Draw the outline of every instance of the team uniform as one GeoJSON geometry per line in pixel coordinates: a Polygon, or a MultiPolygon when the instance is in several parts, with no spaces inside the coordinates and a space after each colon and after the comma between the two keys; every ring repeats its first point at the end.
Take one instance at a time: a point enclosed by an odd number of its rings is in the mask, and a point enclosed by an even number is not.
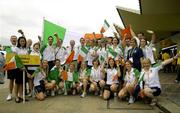
{"type": "Polygon", "coordinates": [[[112,84],[117,84],[118,86],[119,82],[118,79],[118,74],[117,76],[118,72],[115,68],[111,69],[107,69],[106,72],[106,81],[105,90],[107,90],[111,91],[110,88],[112,84]]]}
{"type": "Polygon", "coordinates": [[[148,59],[150,59],[152,65],[156,63],[155,60],[153,52],[152,47],[146,46],[143,48],[141,48],[143,52],[143,56],[148,59]]]}
{"type": "MultiPolygon", "coordinates": [[[[21,69],[17,68],[16,75],[15,77],[16,81],[14,81],[18,84],[22,84],[23,82],[23,71],[21,69]]],[[[19,55],[27,55],[28,53],[27,49],[25,48],[20,48],[16,47],[15,52],[19,55]]],[[[27,81],[27,77],[25,74],[26,79],[27,81]]]]}
{"type": "Polygon", "coordinates": [[[54,65],[55,55],[55,48],[52,44],[51,46],[49,45],[48,45],[43,47],[44,49],[42,53],[43,59],[43,60],[47,60],[48,62],[49,68],[49,72],[54,65]]]}
{"type": "MultiPolygon", "coordinates": [[[[148,70],[150,71],[145,72],[147,71],[142,70],[141,74],[143,77],[144,85],[144,89],[147,88],[149,88],[153,90],[153,95],[155,96],[159,96],[161,93],[161,87],[158,74],[159,70],[162,69],[162,65],[158,65],[160,66],[152,67],[148,70]]],[[[142,89],[142,86],[141,87],[142,89]]]]}
{"type": "Polygon", "coordinates": [[[65,62],[67,57],[67,52],[65,47],[56,47],[55,50],[55,59],[59,59],[61,63],[62,66],[65,62]]]}
{"type": "MultiPolygon", "coordinates": [[[[14,80],[16,75],[17,69],[11,69],[13,70],[8,70],[7,73],[7,79],[13,80],[13,78],[14,80]]],[[[15,53],[16,51],[16,45],[12,45],[8,48],[6,48],[6,52],[9,53],[15,53]]]]}
{"type": "Polygon", "coordinates": [[[46,78],[46,74],[39,68],[37,68],[37,69],[34,73],[34,80],[33,81],[36,94],[37,93],[43,92],[44,94],[45,90],[45,83],[44,82],[46,78]]]}

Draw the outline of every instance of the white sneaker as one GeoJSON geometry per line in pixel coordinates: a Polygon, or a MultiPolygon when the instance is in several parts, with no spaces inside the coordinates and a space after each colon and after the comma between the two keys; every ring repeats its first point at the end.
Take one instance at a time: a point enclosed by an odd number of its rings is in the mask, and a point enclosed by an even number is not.
{"type": "Polygon", "coordinates": [[[64,93],[65,97],[67,94],[66,90],[64,93]]]}
{"type": "Polygon", "coordinates": [[[60,88],[58,91],[58,95],[64,94],[63,93],[63,92],[60,88]]]}
{"type": "Polygon", "coordinates": [[[100,95],[98,96],[102,97],[103,93],[102,89],[100,92],[100,95]]]}
{"type": "Polygon", "coordinates": [[[55,91],[51,91],[51,96],[55,96],[55,91]]]}
{"type": "Polygon", "coordinates": [[[28,95],[28,97],[32,97],[32,93],[31,91],[28,95]]]}
{"type": "Polygon", "coordinates": [[[84,91],[81,95],[81,98],[83,98],[87,95],[86,94],[84,91]]]}
{"type": "Polygon", "coordinates": [[[9,94],[6,99],[8,101],[12,100],[12,96],[13,95],[9,94]]]}
{"type": "Polygon", "coordinates": [[[150,104],[151,106],[155,106],[157,102],[157,100],[156,99],[152,99],[151,103],[150,104]]]}
{"type": "Polygon", "coordinates": [[[73,90],[72,95],[75,95],[76,94],[76,90],[73,90]]]}
{"type": "Polygon", "coordinates": [[[134,103],[134,97],[132,96],[130,96],[129,101],[130,104],[134,103]]]}

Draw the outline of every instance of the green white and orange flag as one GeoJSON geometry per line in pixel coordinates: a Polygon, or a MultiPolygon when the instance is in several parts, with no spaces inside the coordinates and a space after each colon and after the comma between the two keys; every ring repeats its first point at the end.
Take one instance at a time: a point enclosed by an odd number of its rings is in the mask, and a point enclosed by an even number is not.
{"type": "MultiPolygon", "coordinates": [[[[48,38],[49,36],[53,36],[54,37],[53,35],[55,34],[53,33],[57,33],[60,39],[63,40],[64,40],[66,33],[66,29],[63,27],[55,24],[49,21],[45,20],[44,21],[44,26],[43,39],[43,43],[45,46],[48,42],[48,38]]],[[[54,44],[58,41],[57,40],[55,37],[53,41],[53,45],[54,44]]]]}
{"type": "Polygon", "coordinates": [[[117,54],[111,47],[108,47],[108,51],[114,59],[115,57],[116,59],[117,54]]]}
{"type": "Polygon", "coordinates": [[[103,33],[109,29],[107,28],[111,28],[110,27],[109,23],[105,20],[104,19],[104,23],[100,31],[100,33],[103,33]]]}
{"type": "Polygon", "coordinates": [[[13,56],[9,62],[5,65],[4,70],[10,70],[18,68],[23,68],[24,66],[20,58],[18,58],[20,57],[16,55],[14,56],[13,56]]]}
{"type": "Polygon", "coordinates": [[[88,53],[88,49],[84,46],[82,46],[79,52],[78,58],[78,62],[82,62],[87,55],[88,53]]]}
{"type": "Polygon", "coordinates": [[[67,58],[65,63],[68,64],[70,64],[73,60],[75,53],[74,49],[67,58]]]}

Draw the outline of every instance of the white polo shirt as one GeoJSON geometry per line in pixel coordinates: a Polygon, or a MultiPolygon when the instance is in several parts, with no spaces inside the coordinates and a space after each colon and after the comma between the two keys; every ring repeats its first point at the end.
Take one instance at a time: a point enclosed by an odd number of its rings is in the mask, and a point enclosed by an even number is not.
{"type": "Polygon", "coordinates": [[[43,53],[43,59],[49,61],[54,61],[55,59],[55,49],[53,45],[50,46],[49,44],[44,50],[43,53]]]}
{"type": "Polygon", "coordinates": [[[55,55],[56,59],[59,59],[62,65],[63,63],[64,65],[64,63],[66,60],[67,56],[67,52],[65,48],[63,47],[56,47],[55,50],[55,55]]]}
{"type": "Polygon", "coordinates": [[[100,66],[96,69],[93,67],[92,67],[90,76],[91,76],[94,81],[97,82],[101,80],[102,76],[102,74],[100,66]]]}
{"type": "Polygon", "coordinates": [[[152,47],[145,46],[145,48],[141,48],[143,52],[144,57],[150,59],[152,65],[153,64],[155,63],[154,55],[153,52],[152,47]]]}
{"type": "MultiPolygon", "coordinates": [[[[75,53],[74,56],[73,60],[77,60],[78,56],[78,51],[77,47],[74,46],[73,49],[75,53]]],[[[71,47],[69,46],[66,48],[67,55],[66,59],[71,53],[71,47]]]]}
{"type": "Polygon", "coordinates": [[[16,47],[15,49],[15,53],[17,53],[19,55],[24,55],[28,54],[28,52],[26,48],[20,48],[16,47]]]}
{"type": "Polygon", "coordinates": [[[106,62],[107,58],[107,51],[105,47],[101,48],[100,47],[97,51],[97,53],[99,57],[98,57],[101,64],[104,62],[101,62],[101,57],[106,58],[104,59],[106,62]]]}
{"type": "Polygon", "coordinates": [[[73,73],[68,71],[67,73],[68,79],[67,77],[67,81],[69,81],[73,82],[73,73]]]}
{"type": "Polygon", "coordinates": [[[36,86],[40,85],[40,81],[46,78],[46,77],[42,72],[38,72],[34,77],[34,82],[33,80],[34,86],[36,86]]]}
{"type": "Polygon", "coordinates": [[[161,68],[162,70],[162,65],[156,67],[152,67],[148,70],[150,71],[145,72],[143,69],[141,73],[144,74],[144,78],[143,79],[145,83],[145,87],[156,87],[161,88],[160,82],[159,79],[159,74],[158,73],[161,68]]]}
{"type": "Polygon", "coordinates": [[[12,45],[11,48],[12,52],[16,52],[16,45],[12,45]]]}
{"type": "Polygon", "coordinates": [[[108,85],[112,85],[114,83],[119,83],[118,79],[114,79],[117,77],[117,71],[114,67],[113,69],[107,69],[106,71],[107,75],[107,79],[106,84],[108,85]],[[115,78],[115,76],[116,76],[116,77],[115,78]]]}
{"type": "Polygon", "coordinates": [[[96,52],[95,49],[95,47],[91,48],[93,47],[91,47],[88,53],[87,60],[88,58],[88,65],[91,66],[93,65],[92,62],[93,61],[95,57],[91,55],[94,54],[96,52]]]}
{"type": "Polygon", "coordinates": [[[132,68],[130,72],[126,71],[126,75],[125,76],[124,81],[128,83],[126,84],[132,84],[136,79],[135,73],[134,72],[134,68],[132,68]]]}

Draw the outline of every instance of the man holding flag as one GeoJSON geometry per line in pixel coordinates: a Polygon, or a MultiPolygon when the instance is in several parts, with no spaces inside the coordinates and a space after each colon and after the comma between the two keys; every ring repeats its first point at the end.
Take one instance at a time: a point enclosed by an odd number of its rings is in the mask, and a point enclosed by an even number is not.
{"type": "Polygon", "coordinates": [[[43,60],[47,60],[48,61],[49,69],[50,71],[51,69],[54,65],[55,55],[55,48],[53,44],[53,42],[54,38],[51,36],[49,36],[48,39],[48,45],[44,45],[41,49],[41,53],[43,58],[43,60]]]}

